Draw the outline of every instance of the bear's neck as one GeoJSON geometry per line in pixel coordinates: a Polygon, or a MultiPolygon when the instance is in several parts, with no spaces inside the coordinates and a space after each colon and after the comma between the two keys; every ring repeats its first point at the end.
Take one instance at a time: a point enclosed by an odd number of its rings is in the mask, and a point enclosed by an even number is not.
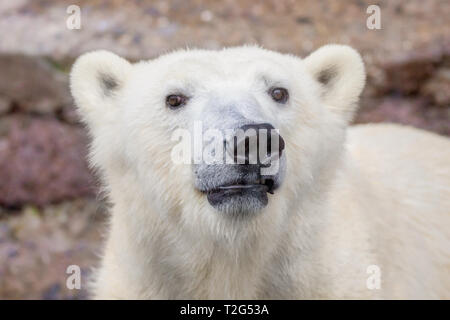
{"type": "Polygon", "coordinates": [[[282,232],[272,232],[269,224],[267,229],[235,242],[212,241],[185,235],[162,219],[160,214],[138,205],[128,205],[134,202],[124,201],[123,205],[117,202],[112,217],[111,230],[104,261],[115,261],[115,266],[104,266],[102,272],[108,272],[107,268],[117,268],[110,273],[117,273],[119,268],[123,276],[128,296],[139,298],[164,299],[264,299],[314,297],[314,288],[308,289],[308,284],[299,284],[295,273],[302,272],[304,279],[318,278],[317,265],[315,271],[311,263],[318,251],[314,248],[319,241],[313,238],[320,234],[317,216],[319,199],[305,197],[305,201],[288,212],[281,228],[282,232]],[[136,215],[135,210],[147,210],[136,215]],[[148,221],[141,221],[144,216],[148,217],[148,221]],[[142,230],[143,225],[149,226],[146,230],[142,230]],[[305,214],[311,216],[305,219],[305,214]]]}

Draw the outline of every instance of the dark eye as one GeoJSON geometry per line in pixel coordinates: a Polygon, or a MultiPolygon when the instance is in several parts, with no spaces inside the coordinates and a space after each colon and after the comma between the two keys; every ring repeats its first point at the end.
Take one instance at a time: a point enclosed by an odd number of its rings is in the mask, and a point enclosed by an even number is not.
{"type": "Polygon", "coordinates": [[[269,91],[269,93],[273,99],[275,101],[279,103],[286,103],[289,97],[289,94],[287,90],[286,89],[277,87],[278,88],[271,88],[269,91]]]}
{"type": "Polygon", "coordinates": [[[185,105],[187,101],[187,97],[183,95],[179,94],[173,94],[175,95],[170,95],[166,97],[166,105],[170,108],[177,108],[185,105]]]}

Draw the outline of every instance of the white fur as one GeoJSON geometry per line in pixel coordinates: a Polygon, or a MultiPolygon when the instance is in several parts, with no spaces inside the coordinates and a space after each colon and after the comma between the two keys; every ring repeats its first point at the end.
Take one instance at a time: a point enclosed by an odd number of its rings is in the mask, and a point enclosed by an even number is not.
{"type": "Polygon", "coordinates": [[[366,125],[347,129],[347,125],[357,108],[357,101],[365,80],[364,68],[359,53],[346,46],[328,45],[304,59],[253,47],[230,48],[219,51],[189,50],[174,52],[149,61],[132,64],[108,52],[94,52],[81,56],[74,65],[71,77],[72,94],[92,136],[91,161],[100,171],[112,205],[110,228],[103,259],[95,279],[93,292],[96,298],[127,299],[208,298],[212,299],[305,298],[450,298],[450,144],[449,139],[415,129],[390,125],[366,125]],[[205,109],[214,107],[209,101],[232,102],[250,95],[259,102],[264,113],[280,131],[286,143],[287,173],[283,184],[269,199],[268,205],[252,219],[225,219],[210,206],[204,195],[193,188],[190,166],[172,164],[170,153],[176,142],[170,140],[172,129],[189,126],[205,109]],[[290,100],[284,107],[275,106],[259,79],[280,84],[290,91],[290,100]],[[193,97],[184,111],[174,112],[165,106],[165,96],[175,90],[180,90],[193,97]],[[366,285],[368,265],[378,265],[381,269],[381,290],[369,290],[366,285]],[[117,81],[117,87],[109,92],[102,87],[99,73],[117,81]]]}

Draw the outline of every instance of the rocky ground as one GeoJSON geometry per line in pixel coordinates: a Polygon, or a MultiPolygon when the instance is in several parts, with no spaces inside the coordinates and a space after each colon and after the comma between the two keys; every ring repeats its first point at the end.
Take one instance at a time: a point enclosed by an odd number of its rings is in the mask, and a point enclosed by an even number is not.
{"type": "Polygon", "coordinates": [[[0,211],[0,299],[86,299],[89,276],[95,266],[100,249],[101,234],[105,216],[103,207],[93,200],[80,199],[54,205],[50,205],[40,208],[29,205],[22,208],[20,212],[0,211]],[[69,290],[66,285],[67,278],[72,274],[66,272],[69,265],[78,265],[81,270],[81,289],[69,290]]]}
{"type": "Polygon", "coordinates": [[[97,184],[85,161],[87,138],[74,113],[68,87],[68,72],[73,61],[82,52],[100,48],[112,50],[134,61],[153,57],[176,48],[190,46],[213,48],[254,42],[267,48],[304,56],[323,43],[349,43],[361,52],[367,67],[368,82],[362,96],[361,110],[354,122],[360,123],[388,121],[407,124],[450,136],[450,4],[447,0],[377,1],[381,9],[381,30],[366,29],[367,8],[373,1],[319,1],[271,0],[260,2],[245,0],[226,0],[218,2],[176,0],[172,1],[89,0],[79,1],[18,0],[0,2],[0,43],[0,299],[33,299],[86,298],[86,282],[92,267],[96,265],[105,217],[104,206],[97,196],[97,184]],[[82,290],[68,290],[65,283],[67,278],[66,267],[72,264],[80,265],[82,272],[82,290]],[[81,7],[81,30],[66,29],[67,7],[74,3],[81,7]]]}

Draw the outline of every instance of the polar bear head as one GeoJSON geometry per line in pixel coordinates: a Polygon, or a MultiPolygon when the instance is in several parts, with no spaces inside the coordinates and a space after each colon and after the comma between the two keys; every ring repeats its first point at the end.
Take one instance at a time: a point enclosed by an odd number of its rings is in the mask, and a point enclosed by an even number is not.
{"type": "Polygon", "coordinates": [[[78,109],[92,136],[91,162],[100,172],[113,204],[149,215],[153,214],[188,227],[194,232],[219,229],[225,224],[279,224],[302,200],[319,192],[338,162],[345,137],[345,130],[356,109],[357,101],[365,80],[364,68],[359,54],[347,46],[327,45],[314,52],[305,59],[249,46],[230,48],[218,51],[198,50],[182,50],[167,54],[155,59],[132,64],[110,52],[100,51],[85,54],[75,62],[71,75],[71,88],[78,109]]]}

